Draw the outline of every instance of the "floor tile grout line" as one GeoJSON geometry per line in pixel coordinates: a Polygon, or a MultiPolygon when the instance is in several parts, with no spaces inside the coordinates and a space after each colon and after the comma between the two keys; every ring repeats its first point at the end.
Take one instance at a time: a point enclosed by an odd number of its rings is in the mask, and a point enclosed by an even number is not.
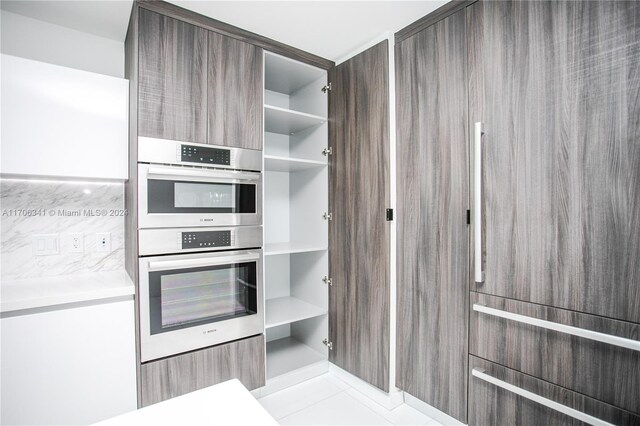
{"type": "Polygon", "coordinates": [[[277,418],[276,419],[278,422],[283,419],[299,412],[316,405],[321,402],[338,395],[346,391],[346,389],[337,392],[333,394],[319,400],[311,404],[292,412],[283,417],[277,418]]]}

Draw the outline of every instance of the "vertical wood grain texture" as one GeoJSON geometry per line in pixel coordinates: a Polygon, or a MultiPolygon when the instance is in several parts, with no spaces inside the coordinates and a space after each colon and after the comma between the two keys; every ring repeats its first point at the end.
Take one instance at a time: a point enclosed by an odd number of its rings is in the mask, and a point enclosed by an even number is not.
{"type": "MultiPolygon", "coordinates": [[[[471,311],[469,353],[594,398],[640,415],[640,352],[561,333],[477,312],[471,311]]],[[[640,325],[602,317],[471,292],[471,304],[476,303],[509,312],[630,339],[640,339],[640,325]]]]}
{"type": "Polygon", "coordinates": [[[250,390],[265,386],[265,368],[264,335],[257,336],[167,358],[142,364],[142,406],[146,406],[193,391],[232,379],[237,378],[250,390]]]}
{"type": "Polygon", "coordinates": [[[406,39],[422,31],[430,26],[443,20],[447,17],[462,10],[477,0],[451,0],[435,10],[399,30],[395,33],[394,38],[396,44],[400,43],[406,39]]]}
{"type": "Polygon", "coordinates": [[[207,142],[207,30],[140,8],[139,13],[139,47],[138,126],[139,136],[143,136],[202,143],[207,142]]]}
{"type": "Polygon", "coordinates": [[[141,403],[140,362],[140,329],[139,312],[138,245],[137,203],[138,199],[137,188],[138,183],[137,168],[138,102],[138,28],[139,8],[134,3],[125,42],[125,78],[129,80],[129,117],[128,148],[128,178],[124,186],[124,199],[127,212],[124,221],[124,229],[125,269],[134,284],[135,290],[134,315],[135,321],[136,374],[137,400],[138,408],[141,403]]]}
{"type": "Polygon", "coordinates": [[[263,114],[263,56],[262,49],[245,42],[209,31],[208,40],[208,83],[207,87],[208,129],[208,143],[212,144],[259,150],[262,150],[263,128],[262,122],[263,114]]]}
{"type": "Polygon", "coordinates": [[[470,122],[485,121],[484,156],[484,176],[486,259],[486,281],[472,287],[480,292],[640,323],[640,149],[640,2],[616,1],[544,2],[477,2],[468,8],[470,69],[470,122]]]}
{"type": "Polygon", "coordinates": [[[329,267],[333,285],[329,291],[329,317],[330,339],[333,343],[333,349],[329,354],[329,361],[385,391],[389,391],[389,226],[385,219],[385,210],[389,203],[389,164],[388,42],[384,41],[330,70],[329,77],[332,87],[329,97],[329,144],[333,151],[329,161],[329,204],[333,217],[329,225],[329,267]]]}
{"type": "Polygon", "coordinates": [[[138,84],[138,8],[134,5],[125,42],[125,78],[129,80],[129,106],[128,159],[128,179],[124,185],[125,201],[125,208],[128,214],[125,218],[125,269],[133,281],[137,283],[138,256],[137,233],[137,154],[138,94],[137,90],[138,84]]]}
{"type": "Polygon", "coordinates": [[[546,398],[610,423],[618,425],[640,425],[640,416],[628,412],[591,398],[501,366],[476,357],[470,356],[469,367],[470,388],[469,397],[469,426],[505,425],[536,426],[584,425],[586,424],[566,415],[508,391],[471,375],[472,368],[483,369],[486,374],[546,398]]]}
{"type": "Polygon", "coordinates": [[[466,210],[468,206],[468,147],[465,16],[463,9],[396,45],[397,153],[397,186],[398,196],[397,235],[397,386],[403,390],[461,421],[466,422],[468,290],[468,227],[466,223],[466,210]]]}

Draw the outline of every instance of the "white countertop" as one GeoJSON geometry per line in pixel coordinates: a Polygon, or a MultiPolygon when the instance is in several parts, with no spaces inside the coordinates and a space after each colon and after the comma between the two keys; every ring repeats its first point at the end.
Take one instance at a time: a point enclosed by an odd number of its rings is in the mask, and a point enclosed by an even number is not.
{"type": "Polygon", "coordinates": [[[94,424],[99,426],[165,425],[279,425],[275,420],[236,378],[207,388],[196,391],[94,424]]]}
{"type": "Polygon", "coordinates": [[[112,298],[123,296],[129,296],[135,293],[134,285],[125,270],[112,271],[62,276],[33,278],[16,280],[2,280],[0,294],[0,312],[6,312],[72,303],[112,298]]]}

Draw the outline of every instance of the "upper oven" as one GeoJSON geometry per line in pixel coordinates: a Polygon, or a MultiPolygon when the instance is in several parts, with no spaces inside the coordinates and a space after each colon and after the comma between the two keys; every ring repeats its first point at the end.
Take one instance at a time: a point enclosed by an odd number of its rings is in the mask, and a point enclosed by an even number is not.
{"type": "Polygon", "coordinates": [[[138,141],[138,205],[139,225],[140,229],[212,226],[230,226],[249,225],[258,226],[262,224],[262,151],[182,142],[178,141],[140,137],[138,141]]]}
{"type": "Polygon", "coordinates": [[[138,187],[139,228],[215,226],[262,225],[262,174],[258,172],[251,172],[145,164],[138,164],[138,187]]]}

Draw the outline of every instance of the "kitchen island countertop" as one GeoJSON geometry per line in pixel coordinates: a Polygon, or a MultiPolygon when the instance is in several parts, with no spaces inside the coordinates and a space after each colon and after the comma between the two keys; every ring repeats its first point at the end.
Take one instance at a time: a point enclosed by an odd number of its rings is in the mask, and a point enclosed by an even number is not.
{"type": "Polygon", "coordinates": [[[152,425],[156,426],[169,425],[181,425],[185,426],[196,425],[278,425],[275,420],[236,378],[225,382],[167,400],[135,411],[111,418],[95,424],[97,426],[107,426],[152,425]]]}

